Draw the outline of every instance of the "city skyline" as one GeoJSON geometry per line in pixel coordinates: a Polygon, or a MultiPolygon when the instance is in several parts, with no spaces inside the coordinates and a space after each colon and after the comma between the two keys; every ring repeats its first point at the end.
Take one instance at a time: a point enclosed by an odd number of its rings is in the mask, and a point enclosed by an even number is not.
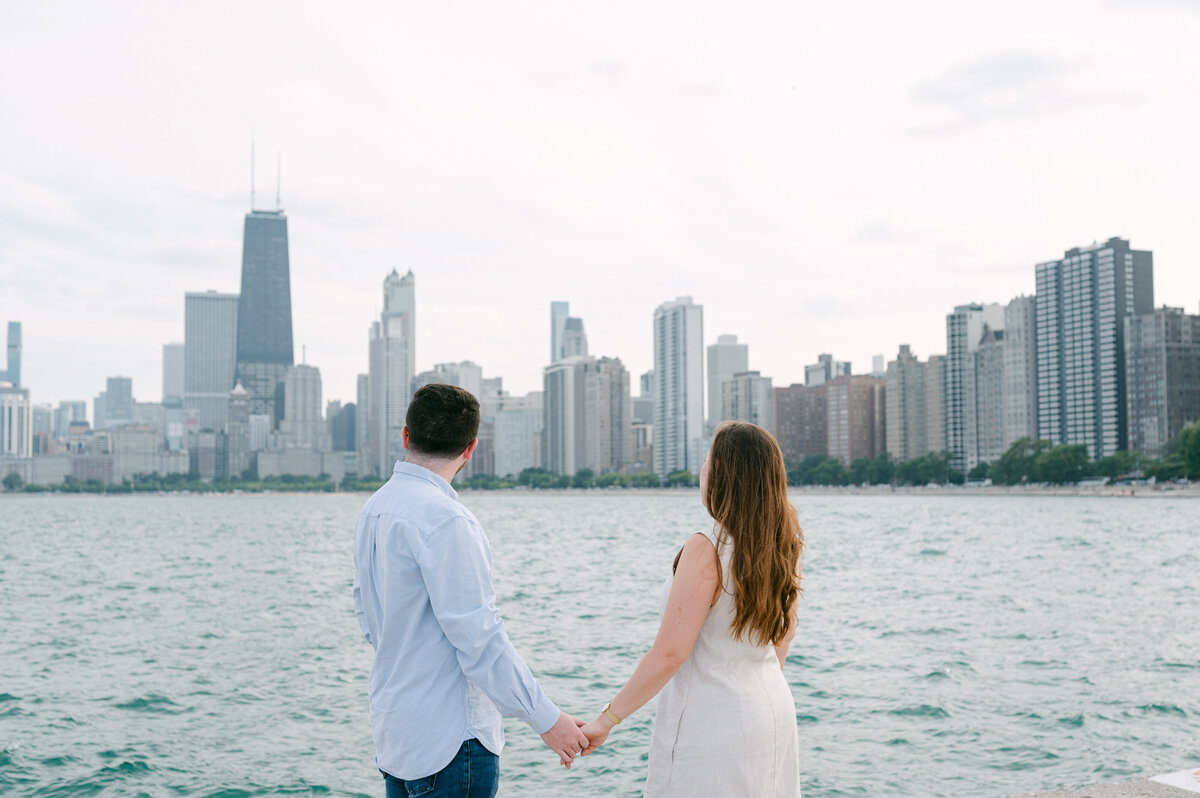
{"type": "Polygon", "coordinates": [[[440,8],[363,10],[336,16],[264,3],[234,26],[223,15],[124,5],[59,13],[38,6],[5,8],[0,34],[0,97],[16,121],[0,133],[0,318],[25,322],[25,382],[46,400],[87,398],[114,372],[131,376],[140,395],[154,399],[162,342],[183,340],[174,298],[188,291],[238,292],[238,219],[248,210],[250,141],[258,141],[260,194],[267,195],[282,151],[282,204],[291,219],[294,342],[323,370],[327,395],[349,401],[361,364],[361,319],[377,317],[377,280],[393,268],[421,275],[420,368],[471,358],[518,393],[537,389],[546,345],[545,305],[563,299],[587,325],[590,349],[621,356],[633,375],[651,366],[647,318],[662,299],[687,293],[704,305],[711,334],[736,334],[755,349],[754,368],[782,382],[820,352],[832,352],[866,372],[871,357],[906,341],[919,353],[941,352],[942,316],[957,304],[996,301],[1035,290],[1029,266],[1060,255],[1063,247],[1120,236],[1156,253],[1158,296],[1193,312],[1200,288],[1187,222],[1200,212],[1189,169],[1178,167],[1197,114],[1187,35],[1197,14],[1182,2],[1068,2],[1049,6],[1020,2],[993,9],[932,2],[874,10],[876,24],[863,29],[851,8],[794,8],[750,3],[732,11],[691,6],[563,5],[550,15],[519,7],[481,8],[465,21],[440,8]],[[916,16],[939,21],[898,38],[890,34],[916,16]],[[795,47],[796,32],[853,31],[853,36],[808,35],[795,47]]]}

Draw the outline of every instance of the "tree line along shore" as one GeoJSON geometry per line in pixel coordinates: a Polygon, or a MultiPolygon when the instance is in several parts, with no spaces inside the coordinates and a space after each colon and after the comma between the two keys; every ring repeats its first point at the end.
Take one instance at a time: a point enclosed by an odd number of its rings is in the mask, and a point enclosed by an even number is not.
{"type": "MultiPolygon", "coordinates": [[[[952,467],[950,452],[930,453],[906,462],[894,462],[886,452],[874,458],[859,458],[846,466],[831,456],[813,456],[787,466],[788,485],[829,487],[986,485],[999,486],[1069,486],[1087,482],[1097,485],[1123,481],[1163,483],[1200,479],[1200,421],[1187,425],[1162,459],[1147,458],[1134,451],[1122,451],[1092,462],[1084,445],[1057,444],[1023,437],[992,463],[981,463],[965,473],[952,467]]],[[[0,483],[5,492],[46,493],[94,493],[117,494],[169,492],[222,493],[375,491],[384,483],[381,478],[348,476],[336,483],[326,474],[315,477],[285,475],[260,478],[251,470],[236,477],[206,481],[197,474],[141,474],[117,484],[69,478],[56,485],[26,485],[18,474],[8,474],[0,483]]],[[[698,487],[698,475],[689,471],[675,471],[662,478],[653,473],[596,473],[586,468],[573,475],[560,475],[538,468],[529,468],[514,476],[479,474],[456,481],[456,488],[471,490],[531,489],[536,490],[678,488],[698,487]]]]}

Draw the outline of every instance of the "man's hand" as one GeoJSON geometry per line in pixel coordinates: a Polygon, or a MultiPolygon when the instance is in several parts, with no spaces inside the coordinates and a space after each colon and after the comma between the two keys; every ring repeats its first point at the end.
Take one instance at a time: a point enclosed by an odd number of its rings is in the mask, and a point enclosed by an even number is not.
{"type": "Polygon", "coordinates": [[[579,728],[585,722],[561,712],[557,722],[547,731],[540,736],[544,743],[559,756],[562,765],[569,768],[576,756],[589,746],[589,739],[579,728]]]}

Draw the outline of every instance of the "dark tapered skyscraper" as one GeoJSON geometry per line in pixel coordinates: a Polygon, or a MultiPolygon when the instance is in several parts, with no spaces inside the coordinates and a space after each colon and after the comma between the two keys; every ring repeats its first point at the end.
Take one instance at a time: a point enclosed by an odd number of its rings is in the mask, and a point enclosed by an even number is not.
{"type": "Polygon", "coordinates": [[[294,363],[290,295],[290,277],[286,215],[281,210],[269,211],[253,210],[245,217],[241,286],[238,310],[236,380],[250,393],[250,413],[271,416],[273,428],[282,414],[282,406],[277,399],[286,371],[294,363]]]}

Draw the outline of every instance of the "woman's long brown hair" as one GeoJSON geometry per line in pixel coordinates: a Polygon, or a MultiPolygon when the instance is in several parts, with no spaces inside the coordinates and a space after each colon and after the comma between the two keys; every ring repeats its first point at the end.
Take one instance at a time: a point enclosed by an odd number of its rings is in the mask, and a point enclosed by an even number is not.
{"type": "Polygon", "coordinates": [[[758,425],[741,422],[724,422],[716,429],[710,449],[710,466],[703,497],[705,506],[731,544],[730,570],[736,609],[732,627],[734,638],[746,638],[756,645],[775,644],[787,638],[793,622],[793,608],[801,590],[800,558],[805,544],[795,511],[787,496],[786,468],[780,448],[774,437],[758,425]]]}

